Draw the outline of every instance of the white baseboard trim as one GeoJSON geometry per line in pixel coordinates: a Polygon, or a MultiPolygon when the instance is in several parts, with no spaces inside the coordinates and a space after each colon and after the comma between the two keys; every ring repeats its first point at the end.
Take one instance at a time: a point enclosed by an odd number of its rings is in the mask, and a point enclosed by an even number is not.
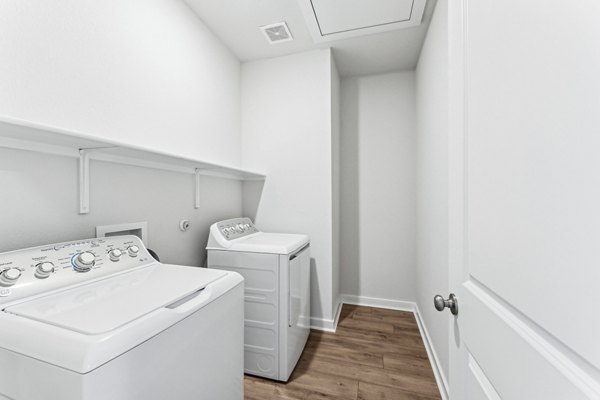
{"type": "Polygon", "coordinates": [[[346,295],[342,295],[342,301],[344,304],[348,304],[366,306],[390,309],[405,311],[414,312],[415,308],[415,303],[410,301],[394,300],[362,296],[350,295],[344,294],[346,295]]]}
{"type": "Polygon", "coordinates": [[[422,319],[420,311],[416,302],[414,305],[414,312],[421,335],[423,339],[428,356],[433,370],[437,385],[443,400],[449,400],[449,387],[441,367],[441,364],[433,346],[430,337],[423,319],[422,319]]]}
{"type": "Polygon", "coordinates": [[[333,319],[323,319],[319,318],[311,317],[311,329],[329,332],[335,333],[336,329],[339,319],[341,310],[343,303],[339,298],[336,306],[336,310],[333,319]]]}
{"type": "Polygon", "coordinates": [[[311,329],[316,330],[328,332],[335,333],[335,328],[336,328],[334,319],[326,319],[311,317],[311,329]]]}
{"type": "Polygon", "coordinates": [[[344,303],[343,302],[340,295],[337,301],[335,314],[334,317],[334,329],[336,329],[338,324],[342,308],[344,303]]]}

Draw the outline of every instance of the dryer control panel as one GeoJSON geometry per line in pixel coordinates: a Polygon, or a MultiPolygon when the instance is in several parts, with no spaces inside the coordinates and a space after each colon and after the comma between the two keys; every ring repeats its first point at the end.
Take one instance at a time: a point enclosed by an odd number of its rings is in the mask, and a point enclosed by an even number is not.
{"type": "Polygon", "coordinates": [[[226,240],[231,240],[260,232],[249,218],[235,218],[219,222],[217,226],[219,232],[226,240]]]}
{"type": "Polygon", "coordinates": [[[59,243],[3,253],[0,253],[0,305],[26,297],[34,296],[97,279],[131,269],[149,265],[155,262],[146,249],[139,237],[128,235],[59,243]]]}

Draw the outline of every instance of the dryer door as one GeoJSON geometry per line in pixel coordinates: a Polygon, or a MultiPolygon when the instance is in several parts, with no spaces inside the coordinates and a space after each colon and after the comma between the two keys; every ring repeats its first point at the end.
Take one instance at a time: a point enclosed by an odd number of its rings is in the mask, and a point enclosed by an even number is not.
{"type": "Polygon", "coordinates": [[[289,268],[289,303],[289,318],[288,323],[289,327],[296,327],[306,329],[310,328],[310,248],[307,246],[290,257],[289,268]]]}
{"type": "Polygon", "coordinates": [[[288,265],[289,271],[289,286],[287,302],[288,304],[287,308],[288,314],[287,326],[285,326],[285,319],[282,320],[282,329],[286,331],[282,336],[282,347],[280,357],[280,380],[287,381],[297,362],[303,350],[310,332],[310,252],[308,246],[298,252],[290,256],[288,265]]]}

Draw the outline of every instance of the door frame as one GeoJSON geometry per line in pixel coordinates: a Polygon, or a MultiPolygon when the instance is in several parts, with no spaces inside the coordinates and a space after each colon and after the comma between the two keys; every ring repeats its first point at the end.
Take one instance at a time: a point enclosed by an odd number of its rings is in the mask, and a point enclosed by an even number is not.
{"type": "MultiPolygon", "coordinates": [[[[449,288],[453,291],[457,291],[466,279],[465,259],[466,251],[466,172],[467,151],[466,146],[466,118],[467,114],[466,97],[466,83],[467,79],[465,45],[467,32],[466,25],[464,0],[441,0],[448,1],[448,244],[449,288]]],[[[460,315],[461,304],[459,295],[459,315],[449,319],[449,389],[450,398],[464,398],[466,387],[466,378],[464,369],[466,353],[462,348],[459,325],[457,319],[460,315]]]]}

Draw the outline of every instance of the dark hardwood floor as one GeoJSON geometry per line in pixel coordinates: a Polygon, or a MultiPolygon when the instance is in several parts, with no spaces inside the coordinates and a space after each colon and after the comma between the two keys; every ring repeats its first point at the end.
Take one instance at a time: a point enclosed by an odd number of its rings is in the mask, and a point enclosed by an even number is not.
{"type": "Polygon", "coordinates": [[[322,400],[326,399],[345,400],[430,400],[441,399],[434,377],[413,313],[361,306],[343,305],[336,334],[312,331],[303,354],[295,370],[287,383],[281,383],[250,376],[245,377],[245,400],[281,399],[286,400],[322,400]]]}

